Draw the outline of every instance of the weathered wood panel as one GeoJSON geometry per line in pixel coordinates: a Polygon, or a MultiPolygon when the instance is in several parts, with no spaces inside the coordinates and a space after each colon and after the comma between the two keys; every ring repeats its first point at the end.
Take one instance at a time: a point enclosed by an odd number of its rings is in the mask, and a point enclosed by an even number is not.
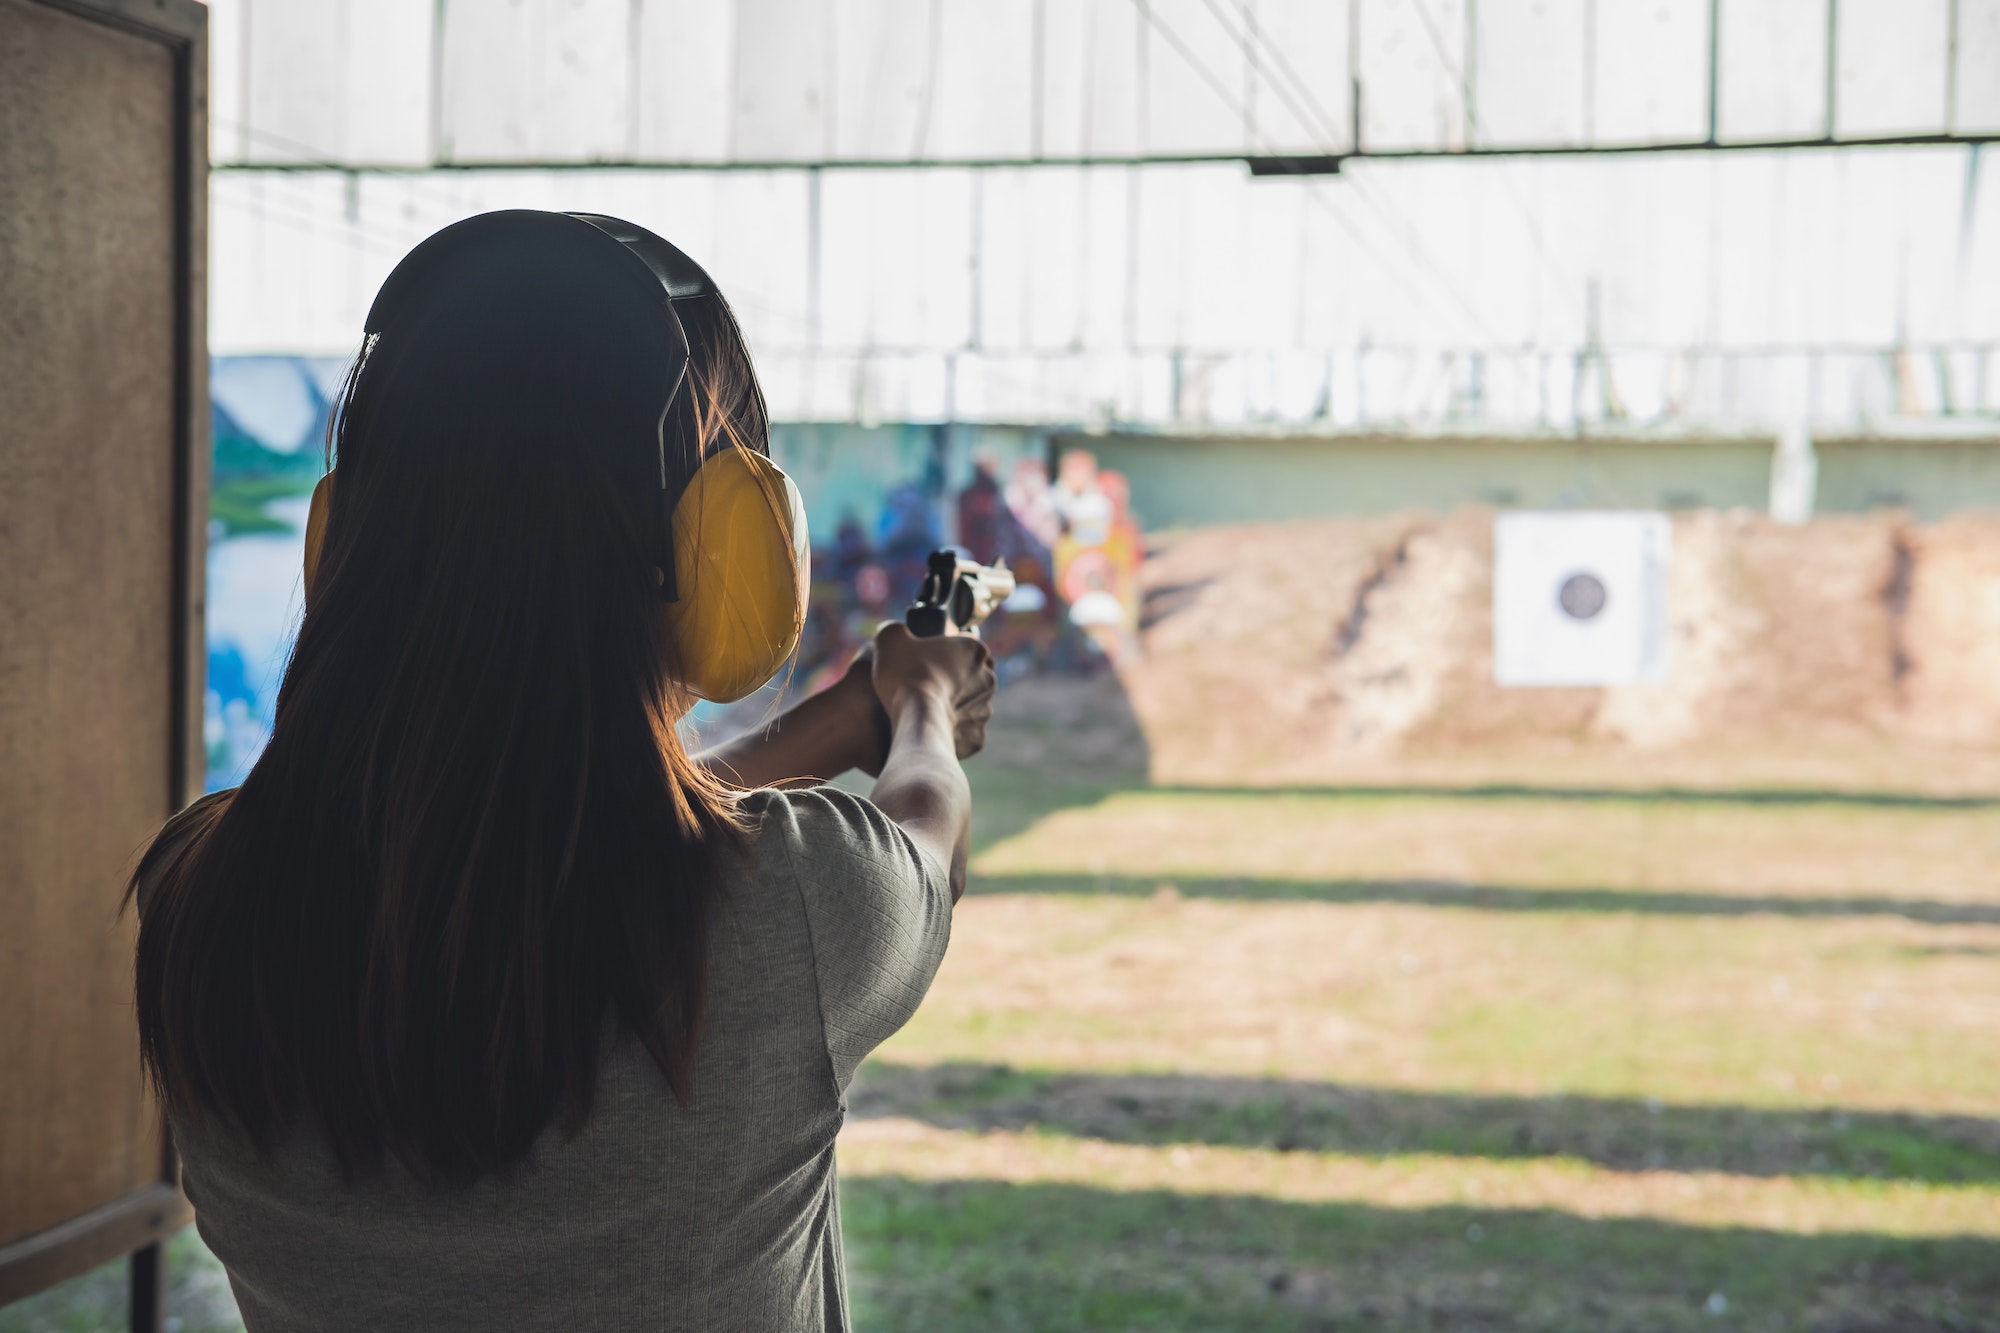
{"type": "MultiPolygon", "coordinates": [[[[158,1115],[140,1081],[130,995],[134,921],[118,912],[122,884],[145,840],[189,793],[194,650],[199,641],[199,535],[188,519],[207,489],[193,449],[200,425],[199,197],[201,11],[195,5],[53,4],[0,0],[0,1270],[32,1263],[39,1282],[90,1256],[89,1238],[68,1235],[86,1215],[158,1214],[165,1162],[158,1115]]],[[[18,1290],[21,1273],[0,1272],[0,1287],[18,1290]]],[[[123,1224],[121,1249],[147,1238],[123,1224]]]]}

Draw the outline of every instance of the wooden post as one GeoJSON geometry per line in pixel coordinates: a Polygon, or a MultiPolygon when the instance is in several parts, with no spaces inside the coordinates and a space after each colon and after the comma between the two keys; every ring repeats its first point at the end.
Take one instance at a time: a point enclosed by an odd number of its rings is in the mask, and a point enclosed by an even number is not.
{"type": "Polygon", "coordinates": [[[161,1115],[141,1080],[130,1000],[134,921],[117,909],[134,854],[160,823],[201,791],[202,603],[210,454],[206,384],[207,10],[194,0],[0,0],[0,187],[7,211],[0,246],[0,401],[8,406],[0,476],[0,755],[0,1176],[0,1305],[135,1252],[132,1314],[154,1328],[163,1312],[161,1242],[188,1220],[161,1115]]]}

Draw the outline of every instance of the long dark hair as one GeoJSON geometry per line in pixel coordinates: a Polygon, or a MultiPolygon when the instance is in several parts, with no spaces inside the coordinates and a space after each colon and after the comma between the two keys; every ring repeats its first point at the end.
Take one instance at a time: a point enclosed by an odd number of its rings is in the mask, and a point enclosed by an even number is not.
{"type": "MultiPolygon", "coordinates": [[[[604,1042],[616,1030],[641,1043],[685,1102],[704,1008],[704,949],[724,857],[741,834],[731,796],[685,754],[674,729],[688,702],[675,682],[657,585],[657,425],[665,395],[639,321],[659,318],[658,295],[607,292],[580,309],[576,285],[593,279],[555,265],[440,299],[420,322],[373,337],[354,362],[327,443],[336,474],[326,545],[279,694],[271,741],[240,788],[157,841],[132,880],[142,910],[135,992],[145,1068],[176,1116],[223,1128],[268,1154],[302,1117],[320,1130],[349,1177],[379,1171],[385,1152],[427,1181],[464,1182],[514,1166],[558,1116],[571,1133],[587,1119],[604,1042]]],[[[677,302],[693,354],[666,427],[670,471],[686,474],[713,447],[766,447],[766,410],[737,323],[720,295],[677,302]]]]}

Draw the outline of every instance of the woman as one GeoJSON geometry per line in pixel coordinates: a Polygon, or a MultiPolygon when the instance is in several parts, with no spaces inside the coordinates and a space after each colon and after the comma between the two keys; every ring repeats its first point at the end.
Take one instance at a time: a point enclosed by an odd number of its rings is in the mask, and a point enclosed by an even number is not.
{"type": "Polygon", "coordinates": [[[839,1329],[847,1326],[833,1155],[847,1084],[868,1052],[910,1018],[942,957],[964,876],[970,798],[957,759],[982,744],[994,676],[978,641],[882,631],[869,659],[756,737],[691,760],[675,726],[728,652],[772,666],[788,647],[743,629],[786,620],[783,599],[735,599],[759,531],[803,547],[777,499],[790,486],[766,461],[765,405],[734,317],[702,272],[660,239],[609,218],[514,212],[472,219],[426,242],[386,282],[343,396],[308,551],[306,614],[282,685],[271,742],[240,788],[203,800],[167,826],[139,867],[138,1013],[145,1063],[168,1109],[200,1231],[227,1268],[249,1329],[550,1328],[839,1329]],[[829,788],[766,785],[855,768],[880,773],[870,801],[829,788]],[[713,507],[721,475],[752,479],[750,510],[713,507]]]}

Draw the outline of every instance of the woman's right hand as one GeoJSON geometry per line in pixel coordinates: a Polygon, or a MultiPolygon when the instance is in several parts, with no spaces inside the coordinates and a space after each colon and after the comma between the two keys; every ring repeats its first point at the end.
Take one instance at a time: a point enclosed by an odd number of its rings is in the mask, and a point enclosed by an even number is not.
{"type": "Polygon", "coordinates": [[[906,709],[927,702],[951,711],[955,756],[963,760],[982,749],[998,682],[992,655],[983,642],[967,634],[917,638],[901,623],[892,622],[883,626],[874,640],[873,685],[893,728],[900,726],[906,709]]]}

